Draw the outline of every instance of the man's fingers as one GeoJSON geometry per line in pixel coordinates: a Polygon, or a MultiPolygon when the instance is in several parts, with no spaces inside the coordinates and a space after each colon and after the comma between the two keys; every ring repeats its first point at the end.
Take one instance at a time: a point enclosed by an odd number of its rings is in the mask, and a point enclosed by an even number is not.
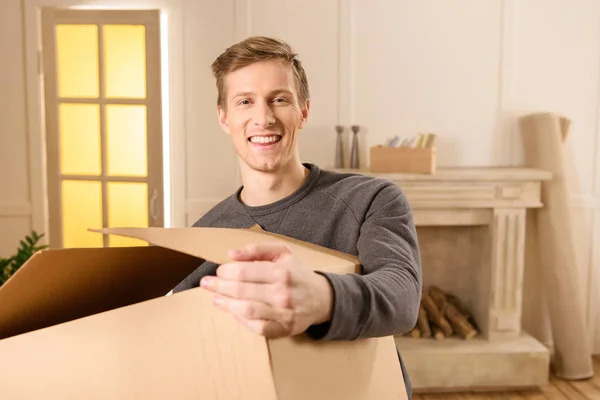
{"type": "Polygon", "coordinates": [[[243,282],[268,283],[288,283],[291,278],[289,271],[284,268],[278,267],[271,262],[263,261],[256,261],[254,262],[235,262],[221,265],[217,269],[217,277],[228,280],[243,282]]]}
{"type": "Polygon", "coordinates": [[[233,280],[243,282],[247,282],[266,283],[273,282],[272,273],[274,267],[273,263],[265,261],[258,261],[256,262],[235,262],[221,265],[217,269],[216,274],[220,279],[233,280]]]}
{"type": "Polygon", "coordinates": [[[264,283],[250,283],[233,280],[229,280],[216,277],[207,277],[202,279],[201,283],[202,287],[218,295],[226,296],[234,299],[245,300],[268,302],[269,297],[271,296],[272,286],[264,283]]]}
{"type": "Polygon", "coordinates": [[[238,249],[230,250],[229,255],[233,260],[240,261],[275,261],[285,254],[291,253],[290,249],[283,243],[275,242],[270,243],[257,244],[246,246],[238,249]]]}
{"type": "Polygon", "coordinates": [[[251,329],[261,334],[264,333],[258,331],[270,330],[274,329],[278,325],[278,330],[282,330],[286,332],[292,331],[293,315],[291,310],[280,308],[272,307],[264,303],[257,301],[251,301],[228,298],[216,295],[214,298],[214,304],[220,308],[228,312],[242,320],[245,320],[251,323],[251,329]]]}
{"type": "Polygon", "coordinates": [[[282,285],[277,285],[261,283],[250,283],[221,279],[217,277],[206,277],[201,280],[201,286],[217,295],[232,299],[254,301],[261,302],[275,307],[286,308],[291,308],[293,305],[293,300],[290,291],[285,289],[282,285]]]}

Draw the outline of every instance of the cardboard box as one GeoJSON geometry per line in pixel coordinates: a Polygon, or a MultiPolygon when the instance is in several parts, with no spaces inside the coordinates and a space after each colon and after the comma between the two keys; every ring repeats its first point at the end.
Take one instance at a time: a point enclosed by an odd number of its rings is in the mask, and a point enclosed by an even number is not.
{"type": "Polygon", "coordinates": [[[197,288],[168,296],[164,296],[205,259],[220,264],[228,261],[227,250],[248,244],[277,240],[284,240],[296,255],[314,269],[342,273],[359,272],[357,258],[280,236],[253,230],[213,228],[116,228],[96,231],[142,239],[153,245],[148,247],[46,250],[35,254],[0,290],[0,397],[8,399],[224,399],[289,400],[310,399],[379,400],[407,398],[393,337],[366,339],[351,341],[312,341],[304,335],[280,339],[267,339],[248,330],[229,314],[213,307],[210,292],[197,288]]]}
{"type": "Polygon", "coordinates": [[[374,146],[370,148],[370,171],[380,173],[412,173],[431,174],[436,172],[436,147],[415,148],[403,147],[389,147],[388,146],[374,146]]]}

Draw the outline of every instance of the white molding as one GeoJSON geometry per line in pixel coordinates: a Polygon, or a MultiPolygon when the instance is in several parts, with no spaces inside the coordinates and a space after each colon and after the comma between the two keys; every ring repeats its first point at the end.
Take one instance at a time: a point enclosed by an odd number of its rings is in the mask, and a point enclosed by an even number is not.
{"type": "MultiPolygon", "coordinates": [[[[251,0],[235,0],[233,10],[234,8],[234,41],[238,42],[252,35],[252,25],[251,21],[252,11],[252,7],[251,0]]],[[[235,160],[234,173],[234,185],[232,190],[235,190],[244,183],[242,181],[241,170],[239,164],[239,158],[236,154],[235,160]]]]}
{"type": "MultiPolygon", "coordinates": [[[[341,125],[345,128],[344,140],[344,151],[345,157],[344,163],[348,166],[350,159],[350,126],[361,122],[356,120],[356,30],[357,26],[356,17],[356,0],[338,0],[338,86],[337,99],[338,103],[337,112],[337,124],[341,125]]],[[[360,155],[361,159],[366,166],[369,162],[369,155],[368,151],[360,155]]],[[[368,145],[368,136],[364,136],[361,139],[365,145],[368,145]]]]}
{"type": "Polygon", "coordinates": [[[186,216],[184,211],[186,194],[186,149],[185,145],[186,139],[185,135],[187,131],[185,124],[184,68],[183,25],[183,5],[181,0],[165,0],[157,2],[167,19],[168,33],[168,78],[169,92],[168,96],[169,108],[169,117],[170,191],[171,196],[170,209],[165,210],[171,214],[169,225],[173,227],[183,227],[186,223],[186,216]]]}
{"type": "Polygon", "coordinates": [[[24,202],[22,203],[0,203],[0,217],[28,217],[32,215],[32,208],[30,202],[24,202]]]}
{"type": "Polygon", "coordinates": [[[500,135],[509,137],[508,150],[508,162],[512,165],[517,165],[519,161],[518,149],[520,148],[517,138],[518,130],[513,108],[515,103],[516,85],[515,53],[516,33],[516,11],[515,0],[503,0],[501,6],[501,26],[500,49],[500,69],[498,93],[499,97],[498,102],[500,120],[499,125],[500,135]]]}
{"type": "Polygon", "coordinates": [[[39,50],[41,49],[41,41],[38,35],[39,20],[38,7],[48,5],[41,1],[25,0],[23,6],[26,86],[27,120],[27,129],[29,148],[30,189],[32,204],[31,225],[34,230],[41,232],[48,232],[47,190],[46,179],[46,158],[43,121],[41,83],[39,50]]]}
{"type": "Polygon", "coordinates": [[[353,16],[354,0],[338,0],[338,99],[337,122],[341,125],[347,126],[351,124],[354,119],[354,107],[353,103],[354,83],[354,67],[353,56],[354,38],[353,33],[355,28],[353,16]]]}
{"type": "Polygon", "coordinates": [[[169,112],[169,116],[165,120],[165,128],[168,128],[169,140],[163,145],[167,148],[170,173],[164,177],[169,184],[170,197],[165,200],[165,218],[169,226],[180,227],[185,226],[185,162],[184,83],[182,0],[129,0],[126,7],[121,0],[24,0],[25,58],[28,123],[29,154],[32,228],[40,232],[48,232],[48,221],[44,134],[43,119],[43,104],[38,63],[38,56],[41,46],[38,28],[39,8],[44,7],[67,7],[93,9],[161,9],[161,23],[166,16],[168,31],[168,41],[161,42],[161,46],[166,45],[168,49],[168,94],[163,92],[163,104],[169,112]]]}

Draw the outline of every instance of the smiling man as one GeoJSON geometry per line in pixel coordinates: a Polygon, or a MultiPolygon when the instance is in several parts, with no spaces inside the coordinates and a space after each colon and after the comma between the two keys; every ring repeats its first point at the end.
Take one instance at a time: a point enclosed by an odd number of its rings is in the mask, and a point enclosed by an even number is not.
{"type": "MultiPolygon", "coordinates": [[[[338,275],[312,271],[310,266],[301,264],[283,245],[257,246],[232,250],[230,255],[234,262],[219,266],[206,262],[174,288],[175,293],[200,285],[215,294],[215,306],[233,314],[247,328],[270,338],[305,333],[315,340],[345,340],[402,334],[412,329],[416,322],[421,298],[422,279],[421,262],[416,231],[410,206],[402,190],[389,181],[357,174],[342,174],[322,169],[316,165],[301,162],[296,144],[309,115],[310,101],[307,77],[301,63],[289,45],[279,40],[263,37],[251,37],[228,48],[212,65],[218,92],[217,104],[219,124],[230,137],[240,161],[242,187],[203,216],[194,226],[209,227],[248,228],[258,224],[262,229],[358,256],[363,274],[338,275]]],[[[408,393],[411,397],[410,380],[400,357],[408,393]]]]}

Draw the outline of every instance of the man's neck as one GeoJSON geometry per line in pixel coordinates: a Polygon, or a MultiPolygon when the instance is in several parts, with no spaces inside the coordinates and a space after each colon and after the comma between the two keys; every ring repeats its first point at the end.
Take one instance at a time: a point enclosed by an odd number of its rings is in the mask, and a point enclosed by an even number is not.
{"type": "Polygon", "coordinates": [[[282,169],[276,172],[270,173],[265,173],[253,170],[249,168],[242,168],[242,173],[243,189],[240,195],[242,202],[249,206],[261,206],[273,203],[282,199],[290,195],[300,188],[307,178],[309,171],[300,161],[296,162],[291,162],[282,169]]]}

